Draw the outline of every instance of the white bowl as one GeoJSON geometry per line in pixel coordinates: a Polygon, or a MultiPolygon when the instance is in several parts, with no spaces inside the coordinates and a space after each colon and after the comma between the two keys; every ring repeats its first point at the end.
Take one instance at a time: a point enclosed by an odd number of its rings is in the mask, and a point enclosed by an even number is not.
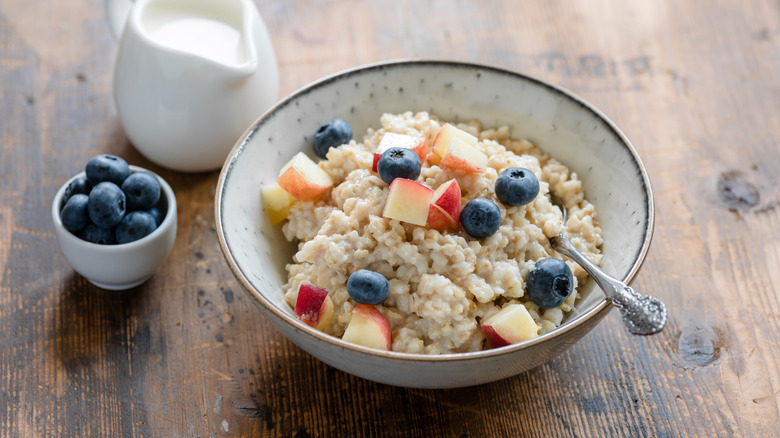
{"type": "Polygon", "coordinates": [[[378,382],[407,387],[434,388],[461,387],[489,382],[515,375],[548,361],[580,339],[604,317],[611,307],[592,280],[581,288],[582,299],[561,327],[531,340],[496,349],[461,354],[425,355],[378,351],[351,344],[314,329],[298,320],[283,298],[282,286],[286,281],[285,264],[290,262],[296,246],[286,241],[278,227],[271,226],[262,205],[259,188],[276,180],[280,168],[298,151],[311,152],[311,136],[321,124],[339,116],[350,122],[358,140],[369,126],[378,128],[380,115],[387,112],[428,111],[446,120],[467,121],[477,118],[486,127],[509,125],[514,138],[528,138],[578,174],[583,183],[587,199],[595,205],[604,237],[602,265],[608,273],[629,282],[635,276],[649,248],[653,226],[653,201],[648,176],[635,150],[619,129],[594,107],[568,91],[518,73],[487,66],[441,61],[399,61],[360,67],[321,79],[290,95],[256,121],[235,146],[222,169],[216,193],[215,210],[220,245],[229,266],[262,314],[298,346],[326,363],[352,374],[378,382]]]}
{"type": "Polygon", "coordinates": [[[153,275],[172,249],[177,231],[177,207],[174,192],[167,182],[152,172],[137,166],[129,166],[132,172],[146,171],[155,175],[160,183],[161,189],[161,197],[157,207],[166,214],[163,221],[155,231],[141,239],[130,243],[111,245],[99,245],[84,240],[65,229],[60,216],[65,188],[76,178],[85,176],[84,172],[79,173],[60,187],[53,199],[51,212],[56,237],[61,251],[73,269],[95,285],[107,290],[120,290],[132,288],[143,283],[153,275]]]}

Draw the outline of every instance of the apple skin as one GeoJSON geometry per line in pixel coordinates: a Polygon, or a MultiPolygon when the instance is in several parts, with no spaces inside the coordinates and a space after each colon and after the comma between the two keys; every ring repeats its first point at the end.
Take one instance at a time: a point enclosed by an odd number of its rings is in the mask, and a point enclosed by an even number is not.
{"type": "Polygon", "coordinates": [[[443,167],[462,170],[467,173],[481,173],[485,171],[487,166],[488,160],[487,156],[476,148],[469,145],[458,137],[452,139],[449,147],[441,157],[440,164],[443,167]]]}
{"type": "Polygon", "coordinates": [[[333,186],[333,182],[329,174],[322,169],[307,156],[300,151],[283,167],[277,180],[277,184],[283,189],[298,200],[314,200],[319,198],[333,186]]]}
{"type": "Polygon", "coordinates": [[[430,207],[427,226],[432,229],[442,230],[450,226],[457,227],[459,224],[459,220],[461,208],[461,200],[462,194],[458,183],[456,179],[451,179],[438,187],[434,192],[430,207]]]}
{"type": "Polygon", "coordinates": [[[408,135],[389,132],[384,134],[384,135],[373,157],[372,170],[373,172],[377,172],[377,168],[378,162],[384,152],[388,149],[395,147],[399,147],[411,149],[420,157],[421,163],[425,163],[428,155],[429,146],[427,141],[424,137],[420,138],[408,135]]]}
{"type": "Polygon", "coordinates": [[[352,311],[352,317],[342,337],[345,341],[372,348],[389,351],[392,344],[392,333],[389,319],[373,305],[367,304],[358,304],[352,311]]]}
{"type": "Polygon", "coordinates": [[[440,163],[441,158],[445,156],[454,138],[458,138],[471,147],[476,147],[478,140],[478,138],[448,123],[447,123],[442,126],[434,139],[431,153],[429,154],[428,159],[430,163],[435,165],[440,163]]]}
{"type": "Polygon", "coordinates": [[[422,226],[426,225],[433,195],[433,190],[426,186],[418,182],[402,178],[395,178],[390,186],[382,215],[388,218],[406,222],[422,226]]]}
{"type": "Polygon", "coordinates": [[[486,319],[481,323],[481,327],[487,341],[491,348],[496,348],[507,345],[524,341],[538,336],[538,326],[524,305],[520,304],[510,304],[504,306],[499,312],[486,319]]]}
{"type": "Polygon", "coordinates": [[[299,318],[303,322],[319,330],[324,330],[333,320],[335,313],[335,307],[327,291],[312,284],[305,283],[300,286],[294,312],[299,318]]]}
{"type": "Polygon", "coordinates": [[[430,229],[442,231],[448,228],[457,228],[458,224],[451,216],[440,207],[432,203],[430,206],[426,227],[430,229]]]}
{"type": "Polygon", "coordinates": [[[483,325],[482,328],[483,333],[488,343],[491,348],[498,348],[503,346],[510,345],[511,343],[503,339],[495,330],[492,326],[487,326],[483,325]]]}
{"type": "Polygon", "coordinates": [[[274,183],[261,187],[261,193],[262,199],[272,225],[275,225],[281,222],[289,216],[290,207],[298,200],[280,187],[275,181],[274,183]]]}

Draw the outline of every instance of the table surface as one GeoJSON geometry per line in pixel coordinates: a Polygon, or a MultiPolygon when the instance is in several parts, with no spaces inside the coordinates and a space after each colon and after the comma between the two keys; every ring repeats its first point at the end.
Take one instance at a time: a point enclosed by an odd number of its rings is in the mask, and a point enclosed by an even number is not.
{"type": "Polygon", "coordinates": [[[271,34],[281,73],[281,96],[323,76],[358,65],[397,58],[438,58],[488,64],[529,74],[571,90],[599,108],[628,134],[647,167],[656,197],[656,227],[651,250],[633,286],[664,300],[671,311],[667,329],[653,337],[627,335],[615,310],[587,336],[552,361],[516,377],[476,387],[446,390],[413,390],[372,383],[328,367],[287,341],[253,306],[231,274],[220,251],[214,222],[213,201],[218,171],[186,175],[158,167],[139,154],[128,141],[119,122],[111,91],[117,46],[106,24],[102,1],[0,2],[0,436],[472,436],[776,436],[780,420],[777,397],[780,387],[780,153],[780,6],[769,0],[548,1],[270,0],[256,2],[271,34]],[[152,280],[126,293],[105,292],[71,270],[56,244],[49,213],[50,202],[58,187],[98,153],[112,153],[159,173],[173,186],[178,198],[178,235],[172,252],[152,280]]]}

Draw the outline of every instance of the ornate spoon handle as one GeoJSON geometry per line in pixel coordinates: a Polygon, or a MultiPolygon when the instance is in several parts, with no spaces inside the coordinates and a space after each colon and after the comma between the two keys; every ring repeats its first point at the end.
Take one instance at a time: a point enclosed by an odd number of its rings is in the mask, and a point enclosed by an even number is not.
{"type": "Polygon", "coordinates": [[[633,289],[621,281],[607,274],[577,250],[565,232],[551,239],[554,249],[570,258],[580,265],[596,282],[605,293],[607,297],[620,311],[624,324],[631,333],[642,335],[654,334],[662,330],[667,320],[667,312],[664,303],[653,297],[636,293],[633,289]]]}

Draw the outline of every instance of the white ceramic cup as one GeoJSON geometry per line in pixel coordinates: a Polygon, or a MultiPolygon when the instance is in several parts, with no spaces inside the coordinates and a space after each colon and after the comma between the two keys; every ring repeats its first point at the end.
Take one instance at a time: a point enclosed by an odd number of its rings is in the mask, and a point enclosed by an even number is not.
{"type": "MultiPolygon", "coordinates": [[[[120,290],[127,289],[140,285],[153,275],[173,248],[177,229],[177,204],[173,190],[167,182],[155,174],[161,186],[161,198],[157,206],[166,213],[163,221],[155,231],[141,239],[130,243],[111,245],[98,245],[84,240],[65,229],[60,216],[65,190],[72,181],[79,177],[84,177],[85,173],[81,172],[62,185],[55,195],[52,204],[51,214],[56,238],[61,251],[73,269],[95,285],[107,290],[120,290]]],[[[130,166],[131,172],[150,171],[136,166],[130,166]]]]}
{"type": "Polygon", "coordinates": [[[107,17],[113,32],[120,40],[114,75],[114,95],[120,120],[130,141],[144,156],[161,166],[174,170],[192,172],[213,170],[221,167],[231,148],[247,126],[275,102],[278,96],[278,69],[275,55],[268,31],[255,5],[249,0],[142,0],[132,3],[127,0],[106,0],[107,17]]]}

